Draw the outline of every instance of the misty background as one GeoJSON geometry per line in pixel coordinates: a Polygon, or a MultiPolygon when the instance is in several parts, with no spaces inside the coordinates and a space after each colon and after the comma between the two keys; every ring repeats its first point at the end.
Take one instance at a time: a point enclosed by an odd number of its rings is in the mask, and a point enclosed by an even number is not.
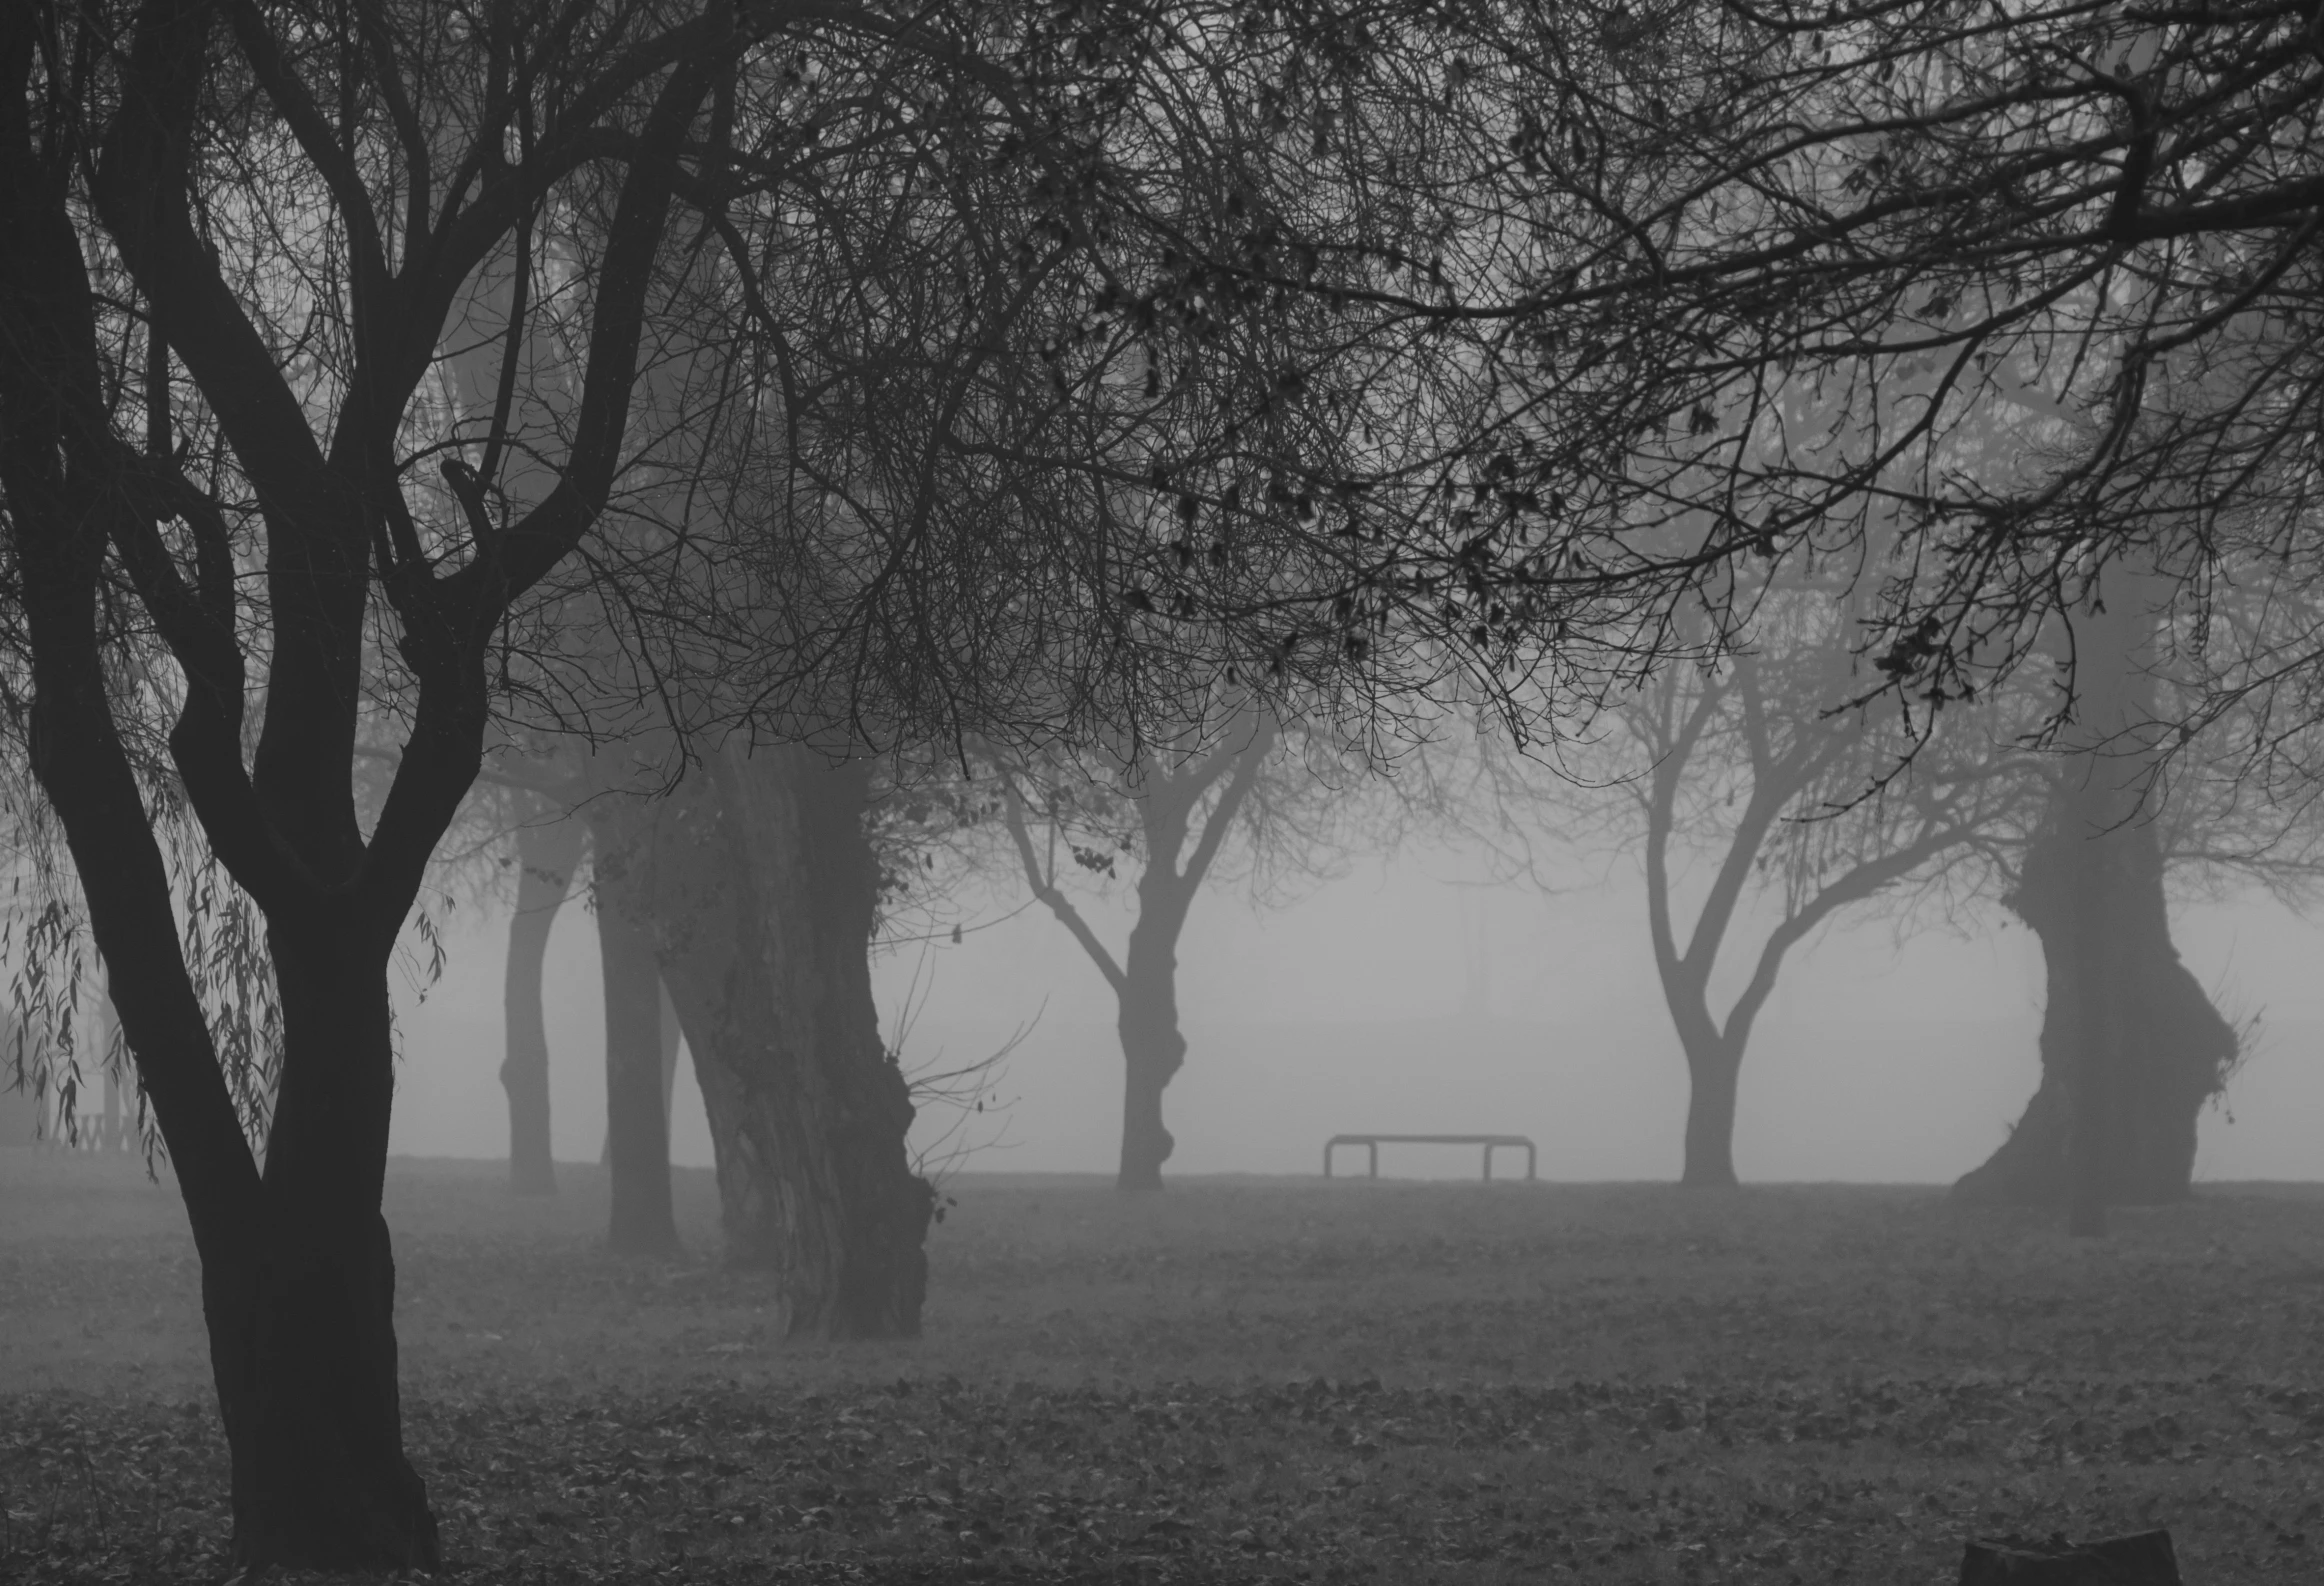
{"type": "MultiPolygon", "coordinates": [[[[1225,877],[1199,895],[1180,945],[1179,993],[1191,1050],[1170,1091],[1174,1173],[1317,1173],[1324,1140],[1335,1131],[1516,1132],[1535,1139],[1545,1179],[1666,1180],[1677,1174],[1688,1074],[1653,972],[1638,865],[1624,855],[1570,866],[1555,892],[1463,880],[1478,871],[1465,854],[1438,851],[1367,859],[1283,909],[1259,909],[1225,877]]],[[[1898,940],[1898,922],[1874,910],[1845,915],[1791,957],[1745,1058],[1736,1150],[1743,1178],[1791,1181],[1947,1182],[1979,1164],[2007,1132],[2038,1080],[2043,961],[2035,935],[1990,904],[1957,928],[1927,925],[1898,940]]],[[[1112,994],[1062,926],[1004,885],[959,899],[964,938],[893,944],[873,958],[883,1035],[893,1046],[906,1003],[917,1005],[901,1044],[905,1069],[951,1069],[987,1056],[1030,1027],[998,1069],[982,1116],[925,1105],[912,1144],[941,1167],[952,1143],[975,1148],[951,1163],[963,1171],[1111,1173],[1118,1154],[1122,1079],[1112,994]]],[[[2324,1065],[2324,930],[2266,898],[2175,905],[2172,935],[2190,969],[2232,1021],[2262,1015],[2242,1063],[2201,1123],[2197,1179],[2324,1178],[2324,1065]]],[[[505,1159],[508,1103],[499,1083],[507,908],[461,903],[445,918],[446,970],[424,996],[410,955],[397,986],[403,1046],[391,1149],[399,1155],[505,1159]]],[[[594,919],[581,886],[554,924],[544,978],[557,1159],[597,1161],[605,1133],[603,1006],[594,919]]],[[[673,1163],[710,1167],[711,1141],[691,1063],[682,1061],[670,1120],[673,1163]]],[[[1477,1153],[1467,1148],[1390,1147],[1381,1154],[1384,1177],[1474,1177],[1477,1153]]],[[[1111,944],[1123,940],[1131,918],[1127,888],[1078,899],[1111,944]]],[[[1732,952],[1713,985],[1729,996],[1745,960],[1732,952]]],[[[1363,1153],[1346,1151],[1336,1171],[1362,1172],[1363,1153]]],[[[1495,1173],[1522,1172],[1520,1159],[1504,1152],[1495,1173]]]]}

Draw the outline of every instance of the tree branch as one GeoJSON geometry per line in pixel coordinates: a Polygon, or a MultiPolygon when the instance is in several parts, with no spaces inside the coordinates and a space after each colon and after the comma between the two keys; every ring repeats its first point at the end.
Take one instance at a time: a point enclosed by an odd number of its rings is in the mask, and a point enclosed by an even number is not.
{"type": "Polygon", "coordinates": [[[1042,871],[1027,828],[1021,797],[1006,769],[999,767],[1004,793],[1004,820],[1016,846],[1032,892],[1072,934],[1099,969],[1117,996],[1126,991],[1127,981],[1123,970],[1077,909],[1042,871]]]}

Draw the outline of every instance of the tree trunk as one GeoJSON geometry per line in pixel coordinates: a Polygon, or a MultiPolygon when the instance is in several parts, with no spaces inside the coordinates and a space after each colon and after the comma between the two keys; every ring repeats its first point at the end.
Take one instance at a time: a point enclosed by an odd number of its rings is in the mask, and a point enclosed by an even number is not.
{"type": "Polygon", "coordinates": [[[236,1560],[243,1564],[330,1569],[435,1568],[440,1546],[423,1485],[403,1454],[393,1310],[395,1268],[380,1202],[394,1074],[386,956],[369,934],[326,918],[312,917],[268,929],[285,1019],[283,1063],[262,1181],[261,1224],[237,1242],[236,1259],[204,1267],[204,1303],[232,1457],[236,1560]]]}
{"type": "Polygon", "coordinates": [[[1703,1040],[1685,1044],[1690,1080],[1690,1096],[1684,1141],[1681,1185],[1700,1188],[1735,1188],[1739,1183],[1732,1156],[1742,1050],[1740,1044],[1721,1040],[1703,1040]]]}
{"type": "Polygon", "coordinates": [[[2042,831],[2029,846],[2011,906],[2041,940],[2049,994],[2042,1018],[2042,1081],[2017,1128],[1988,1161],[1953,1187],[1962,1200],[2067,1205],[2075,1233],[2101,1233],[2110,1202],[2148,1203],[2183,1199],[2195,1172],[2195,1123],[2236,1059],[2236,1037],[2172,947],[2161,844],[2146,800],[2161,734],[2151,656],[2166,584],[2149,572],[2125,566],[2070,624],[2074,667],[2076,752],[2062,762],[2042,831]]]}
{"type": "Polygon", "coordinates": [[[879,872],[862,824],[870,773],[861,763],[832,768],[810,749],[720,753],[675,794],[652,805],[654,839],[640,877],[668,987],[692,1051],[712,1131],[729,1261],[777,1273],[791,1336],[874,1337],[916,1335],[925,1288],[924,1240],[934,1194],[911,1170],[905,1140],[914,1114],[906,1082],[879,1035],[867,961],[879,872]]]}
{"type": "Polygon", "coordinates": [[[1162,1102],[1165,1088],[1182,1066],[1188,1046],[1179,1028],[1175,998],[1174,955],[1167,947],[1143,951],[1140,936],[1147,924],[1142,911],[1140,926],[1133,931],[1117,1027],[1125,1060],[1125,1098],[1118,1189],[1131,1192],[1159,1191],[1163,1185],[1161,1167],[1174,1151],[1174,1138],[1164,1124],[1162,1102]]]}
{"type": "MultiPolygon", "coordinates": [[[[678,1056],[683,1039],[683,1029],[666,984],[661,981],[657,970],[662,1114],[666,1138],[671,1127],[678,1056]]],[[[612,1136],[609,1128],[601,1149],[600,1166],[610,1169],[612,1158],[612,1136]]],[[[649,928],[648,937],[650,947],[651,933],[649,928]]]]}
{"type": "MultiPolygon", "coordinates": [[[[31,652],[30,764],[61,823],[125,1032],[176,1172],[199,1257],[212,1370],[231,1454],[236,1563],[359,1569],[436,1568],[441,1553],[423,1485],[402,1453],[391,1248],[380,1209],[393,1074],[387,967],[410,890],[385,889],[369,912],[337,885],[285,884],[266,936],[284,1020],[280,1078],[263,1175],[257,1170],[179,934],[168,868],[114,718],[94,617],[110,519],[123,510],[117,485],[81,444],[103,421],[69,438],[59,427],[66,403],[91,411],[66,330],[91,337],[79,245],[52,198],[64,191],[27,166],[21,126],[0,147],[0,346],[0,466],[9,496],[15,575],[31,652]]],[[[206,773],[205,746],[231,742],[216,691],[190,685],[172,748],[206,773]]],[[[12,67],[32,59],[23,33],[9,34],[12,67]]]]}
{"type": "Polygon", "coordinates": [[[1957,1182],[1955,1196],[1970,1202],[2070,1205],[2077,1179],[2103,1203],[2148,1204],[2178,1200],[2189,1194],[2200,1112],[2220,1090],[2237,1052],[2237,1036],[2181,961],[2170,938],[2161,859],[2154,827],[2138,823],[2086,838],[2062,814],[2030,849],[2011,906],[2041,940],[2048,990],[2040,1043],[2042,1079],[2013,1132],[1985,1163],[1957,1182]],[[2087,1064],[2090,1128],[2076,1129],[2076,1064],[2087,1064]]]}
{"type": "Polygon", "coordinates": [[[672,1211],[667,1127],[663,1098],[661,986],[653,942],[622,901],[624,888],[599,886],[596,895],[605,1020],[608,1136],[607,1155],[611,1192],[609,1243],[615,1251],[653,1255],[674,1249],[677,1240],[672,1211]]]}
{"type": "Polygon", "coordinates": [[[554,920],[579,865],[583,831],[578,821],[566,820],[550,825],[524,825],[515,834],[519,869],[517,909],[511,920],[504,988],[505,1053],[500,1076],[509,1104],[511,1189],[520,1194],[553,1194],[556,1188],[552,1153],[549,1055],[543,1007],[543,963],[554,920]]]}

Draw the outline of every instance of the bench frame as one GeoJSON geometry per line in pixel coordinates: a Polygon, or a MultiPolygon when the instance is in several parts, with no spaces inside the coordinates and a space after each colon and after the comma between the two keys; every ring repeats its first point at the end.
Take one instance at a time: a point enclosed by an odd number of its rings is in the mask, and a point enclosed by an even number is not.
{"type": "Polygon", "coordinates": [[[1468,1145],[1482,1148],[1482,1177],[1485,1182],[1493,1180],[1493,1151],[1500,1148],[1522,1149],[1526,1156],[1525,1181],[1535,1181],[1537,1157],[1535,1144],[1526,1136],[1501,1134],[1437,1134],[1381,1133],[1377,1134],[1339,1134],[1331,1137],[1324,1148],[1323,1173],[1326,1178],[1333,1178],[1334,1152],[1342,1146],[1363,1146],[1368,1152],[1368,1178],[1378,1178],[1379,1145],[1386,1144],[1468,1145]]]}

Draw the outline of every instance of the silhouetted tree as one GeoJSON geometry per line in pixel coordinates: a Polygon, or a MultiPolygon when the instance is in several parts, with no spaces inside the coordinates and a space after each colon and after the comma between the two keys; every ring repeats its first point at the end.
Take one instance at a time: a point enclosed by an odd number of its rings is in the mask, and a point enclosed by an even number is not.
{"type": "Polygon", "coordinates": [[[738,742],[710,755],[663,797],[636,800],[624,816],[635,836],[601,863],[601,886],[639,920],[652,943],[696,1064],[712,1133],[729,1261],[774,1271],[788,1334],[817,1337],[903,1336],[918,1332],[926,1269],[922,1244],[934,1197],[904,1151],[913,1109],[902,1073],[880,1038],[867,958],[882,877],[864,825],[872,769],[863,761],[833,763],[814,747],[746,748],[738,742]]]}
{"type": "Polygon", "coordinates": [[[994,863],[1020,870],[1033,895],[1065,926],[1114,991],[1126,1074],[1118,1187],[1131,1191],[1157,1190],[1175,1143],[1163,1120],[1163,1094],[1187,1055],[1177,997],[1177,951],[1192,904],[1232,844],[1250,867],[1281,885],[1328,876],[1347,856],[1345,813],[1363,800],[1360,768],[1316,764],[1322,735],[1286,737],[1266,709],[1246,700],[1203,744],[1202,735],[1118,737],[1100,753],[1033,760],[985,746],[982,753],[999,788],[998,812],[1011,852],[994,863]],[[1099,886],[1116,879],[1118,862],[1134,862],[1136,915],[1122,955],[1107,947],[1068,889],[1059,850],[1099,886]]]}
{"type": "Polygon", "coordinates": [[[71,845],[96,942],[116,972],[122,1020],[169,1147],[205,1266],[204,1304],[233,1465],[236,1558],[247,1565],[434,1566],[436,1522],[402,1449],[388,1236],[379,1211],[394,1063],[386,967],[430,857],[476,772],[492,692],[486,663],[504,613],[587,534],[619,473],[629,389],[687,138],[734,46],[732,28],[643,17],[554,43],[529,14],[473,29],[421,7],[367,13],[361,51],[276,9],[153,2],[95,9],[17,6],[0,29],[11,109],[0,154],[0,219],[14,238],[0,291],[0,464],[30,651],[33,764],[71,845]],[[583,314],[586,377],[552,490],[524,509],[439,525],[414,512],[398,454],[442,324],[466,277],[556,185],[595,184],[614,208],[583,314]],[[209,846],[265,918],[284,1037],[262,1172],[249,1146],[171,914],[168,882],[123,734],[96,602],[116,567],[183,678],[151,704],[171,715],[170,761],[209,846]],[[368,830],[358,821],[350,765],[374,659],[374,599],[382,602],[412,712],[392,786],[368,830]],[[549,111],[545,137],[509,160],[515,103],[549,111]],[[287,274],[289,240],[329,226],[342,244],[287,274]],[[252,647],[267,668],[253,750],[245,738],[252,647]],[[475,70],[425,76],[443,49],[475,70]]]}
{"type": "Polygon", "coordinates": [[[1959,1199],[2068,1206],[2075,1232],[2102,1232],[2106,1205],[2182,1199],[2191,1187],[2199,1114],[2223,1088],[2240,1041],[2180,959],[2171,938],[2165,881],[2174,840],[2196,823],[2212,826],[2190,859],[2238,858],[2244,870],[2299,867],[2294,852],[2271,852],[2276,831],[2239,835],[2217,812],[2186,808],[2201,789],[2173,790],[2158,778],[2163,752],[2177,738],[2158,671],[2166,581],[2116,566],[2105,579],[2103,605],[2057,623],[2053,647],[2072,647],[2077,699],[2060,753],[2044,765],[2048,787],[2044,817],[2026,845],[2005,901],[2042,943],[2047,983],[2039,1087],[2003,1146],[1954,1186],[1959,1199]]]}
{"type": "Polygon", "coordinates": [[[1681,1177],[1690,1187],[1734,1186],[1733,1141],[1742,1065],[1754,1027],[1791,952],[1839,914],[1877,902],[1899,907],[1920,892],[1973,891],[2038,816],[2042,786],[2030,756],[2010,742],[2015,720],[1995,709],[1955,708],[1932,736],[1890,710],[1849,708],[1858,660],[1851,651],[1864,598],[1851,598],[1844,579],[1804,584],[1775,573],[1752,596],[1753,621],[1725,660],[1671,664],[1636,689],[1619,696],[1553,761],[1528,761],[1478,741],[1480,780],[1447,800],[1447,807],[1476,823],[1505,863],[1540,877],[1539,847],[1591,842],[1641,856],[1649,937],[1661,991],[1688,1066],[1690,1088],[1681,1177]],[[1740,944],[1747,955],[1744,981],[1722,1014],[1711,990],[1722,956],[1740,944]],[[1754,948],[1735,939],[1764,915],[1772,920],[1754,948]],[[1694,887],[1689,858],[1707,861],[1707,884],[1694,887]]]}

